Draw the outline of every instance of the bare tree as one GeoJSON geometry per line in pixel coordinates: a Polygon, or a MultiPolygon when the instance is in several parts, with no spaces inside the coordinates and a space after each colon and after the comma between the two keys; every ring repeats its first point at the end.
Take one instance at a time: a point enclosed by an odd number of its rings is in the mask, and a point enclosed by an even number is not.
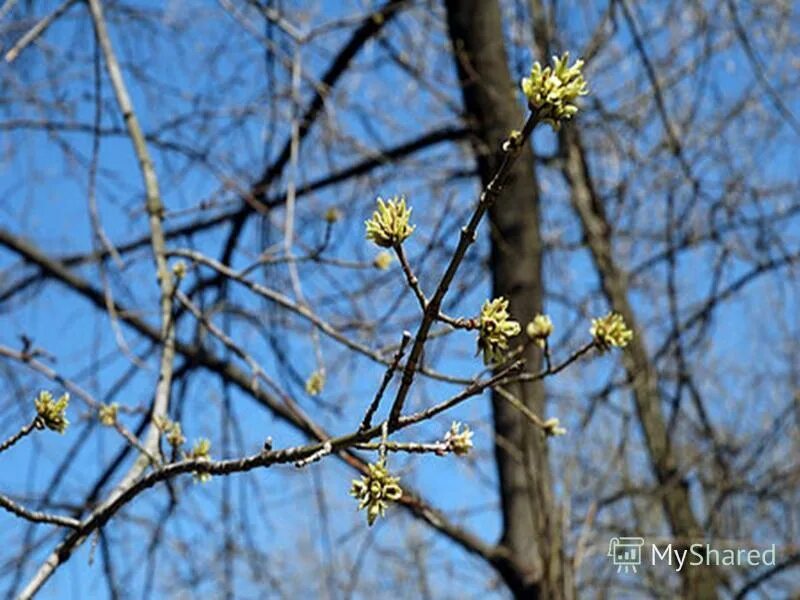
{"type": "Polygon", "coordinates": [[[28,1],[0,2],[2,194],[0,232],[0,353],[3,378],[0,424],[1,589],[7,598],[72,592],[78,596],[379,597],[785,597],[798,590],[798,422],[798,177],[798,13],[786,2],[566,2],[473,0],[300,3],[220,0],[216,2],[28,1]],[[620,573],[607,554],[611,538],[629,535],[700,558],[702,565],[643,564],[636,575],[620,573]],[[767,564],[716,564],[714,550],[775,548],[767,564]]]}

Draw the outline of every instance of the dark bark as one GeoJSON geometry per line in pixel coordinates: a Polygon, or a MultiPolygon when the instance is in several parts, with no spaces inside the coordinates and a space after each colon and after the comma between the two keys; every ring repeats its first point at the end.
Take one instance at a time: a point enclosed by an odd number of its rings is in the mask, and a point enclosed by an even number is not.
{"type": "MultiPolygon", "coordinates": [[[[666,517],[678,546],[704,541],[703,531],[692,510],[687,485],[670,442],[665,417],[662,410],[656,371],[650,359],[628,296],[628,287],[625,273],[619,269],[613,256],[609,225],[601,199],[597,196],[577,129],[571,124],[560,137],[566,153],[564,174],[571,188],[571,200],[582,226],[586,240],[598,272],[604,293],[614,310],[622,315],[635,334],[633,339],[623,354],[623,361],[633,392],[637,415],[642,429],[653,470],[659,485],[659,492],[666,517]]],[[[682,571],[684,598],[710,599],[717,597],[718,574],[714,568],[689,568],[682,571]]]]}
{"type": "MultiPolygon", "coordinates": [[[[521,579],[515,574],[503,575],[516,597],[571,598],[571,578],[565,568],[559,515],[554,499],[545,436],[496,393],[493,397],[496,461],[498,470],[503,519],[502,543],[526,571],[521,579]]],[[[476,134],[475,147],[480,175],[485,186],[498,165],[500,145],[512,129],[519,129],[524,118],[522,107],[515,95],[516,84],[509,73],[498,4],[491,0],[446,0],[447,17],[467,118],[476,134]]],[[[527,146],[517,161],[501,194],[490,210],[493,295],[509,298],[512,317],[524,326],[542,307],[541,244],[539,225],[539,196],[533,154],[527,146]]],[[[541,382],[529,383],[509,388],[535,413],[545,415],[545,395],[541,382]]],[[[535,371],[541,359],[538,349],[532,346],[524,353],[528,369],[535,371]]]]}

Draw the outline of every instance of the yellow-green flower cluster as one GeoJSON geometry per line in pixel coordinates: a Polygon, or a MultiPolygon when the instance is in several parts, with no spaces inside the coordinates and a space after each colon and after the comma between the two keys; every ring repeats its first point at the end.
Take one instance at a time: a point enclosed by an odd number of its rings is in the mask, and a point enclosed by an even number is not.
{"type": "Polygon", "coordinates": [[[187,268],[185,262],[181,260],[179,260],[173,264],[172,269],[173,273],[178,280],[182,279],[186,276],[187,268]]]}
{"type": "Polygon", "coordinates": [[[545,433],[548,437],[561,436],[566,434],[567,430],[560,426],[560,422],[558,418],[550,418],[544,422],[542,426],[545,433]]]}
{"type": "Polygon", "coordinates": [[[450,451],[459,456],[466,456],[473,447],[472,439],[473,433],[468,426],[464,425],[464,430],[461,429],[462,425],[460,422],[453,422],[450,428],[446,433],[444,437],[444,441],[450,451]]]}
{"type": "Polygon", "coordinates": [[[100,406],[98,413],[98,417],[102,425],[109,427],[111,427],[115,425],[117,421],[118,410],[119,406],[116,402],[109,405],[104,404],[100,406]]]}
{"type": "Polygon", "coordinates": [[[592,325],[589,331],[593,337],[598,348],[603,352],[608,350],[612,347],[624,348],[630,341],[633,337],[633,333],[627,326],[622,315],[612,312],[604,316],[592,320],[592,325]]]}
{"type": "Polygon", "coordinates": [[[488,365],[501,362],[508,347],[508,340],[520,333],[520,325],[516,321],[510,320],[508,310],[508,300],[501,297],[483,303],[479,319],[479,330],[478,347],[483,353],[484,363],[488,365]]]}
{"type": "Polygon", "coordinates": [[[315,370],[305,382],[305,389],[308,394],[312,396],[318,396],[323,391],[326,378],[323,370],[315,370]]]}
{"type": "Polygon", "coordinates": [[[574,102],[578,97],[588,94],[588,88],[581,71],[583,60],[577,60],[572,66],[568,66],[569,60],[569,53],[565,52],[561,58],[553,56],[553,65],[543,68],[538,61],[534,63],[529,77],[523,78],[521,83],[522,89],[532,109],[536,110],[540,121],[548,123],[556,130],[560,129],[561,121],[569,119],[579,110],[574,102]]]}
{"type": "Polygon", "coordinates": [[[340,220],[342,216],[341,212],[337,207],[331,207],[326,210],[324,217],[325,221],[330,225],[334,224],[340,220]]]}
{"type": "Polygon", "coordinates": [[[376,256],[373,261],[374,267],[380,270],[387,270],[391,264],[393,259],[391,254],[386,251],[380,251],[376,256]]]}
{"type": "MultiPolygon", "coordinates": [[[[211,442],[206,438],[198,438],[190,452],[184,454],[185,459],[190,460],[194,459],[204,461],[210,461],[210,454],[211,442]]],[[[201,483],[205,483],[211,479],[211,474],[206,472],[196,471],[193,474],[196,480],[201,483]]]]}
{"type": "Polygon", "coordinates": [[[69,394],[65,393],[56,401],[50,392],[43,390],[38,395],[34,402],[38,417],[41,425],[62,434],[70,423],[66,418],[65,413],[69,403],[69,394]]]}
{"type": "Polygon", "coordinates": [[[406,206],[405,196],[397,196],[386,201],[380,197],[376,198],[378,206],[371,219],[365,221],[367,239],[382,247],[393,247],[400,244],[411,235],[415,227],[408,223],[412,209],[406,206]]]}
{"type": "Polygon", "coordinates": [[[549,316],[540,314],[537,314],[531,322],[526,327],[526,333],[528,337],[535,341],[538,346],[544,348],[548,337],[552,334],[554,327],[552,322],[549,316]]]}
{"type": "Polygon", "coordinates": [[[180,448],[184,444],[186,440],[182,433],[182,429],[179,422],[172,422],[166,433],[167,442],[175,449],[180,448]]]}
{"type": "Polygon", "coordinates": [[[382,457],[377,463],[368,465],[368,474],[352,481],[350,494],[359,501],[358,510],[366,509],[367,515],[367,520],[370,527],[379,516],[383,516],[389,503],[399,500],[403,493],[399,483],[399,478],[390,475],[385,465],[385,461],[382,457]]]}
{"type": "Polygon", "coordinates": [[[182,428],[179,422],[173,421],[165,417],[157,417],[155,421],[156,426],[163,434],[164,432],[167,441],[173,448],[177,450],[184,444],[186,440],[182,433],[182,428]]]}

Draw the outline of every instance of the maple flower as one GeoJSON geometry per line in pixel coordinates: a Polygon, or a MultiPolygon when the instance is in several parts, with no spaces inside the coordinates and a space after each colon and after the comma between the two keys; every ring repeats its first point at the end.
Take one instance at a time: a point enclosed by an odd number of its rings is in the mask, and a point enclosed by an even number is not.
{"type": "Polygon", "coordinates": [[[540,314],[537,314],[531,322],[526,327],[526,334],[542,348],[544,348],[547,338],[552,334],[554,327],[552,322],[549,316],[540,314]]]}
{"type": "Polygon", "coordinates": [[[488,365],[501,362],[508,347],[509,339],[519,334],[521,329],[519,324],[509,318],[508,307],[509,301],[502,297],[485,301],[482,307],[479,319],[479,330],[478,347],[483,353],[484,363],[488,365]]]}
{"type": "Polygon", "coordinates": [[[550,124],[556,132],[560,127],[562,121],[570,119],[579,109],[573,102],[579,97],[589,93],[588,87],[581,70],[584,63],[581,59],[569,66],[569,53],[567,52],[560,57],[553,56],[553,65],[543,68],[539,62],[535,62],[531,70],[530,76],[522,79],[521,86],[531,108],[536,111],[540,121],[550,124]]]}
{"type": "Polygon", "coordinates": [[[474,433],[468,426],[464,425],[463,431],[461,428],[463,424],[454,421],[449,429],[446,433],[444,439],[445,444],[448,446],[449,450],[458,456],[466,456],[473,447],[472,438],[474,433]]]}
{"type": "Polygon", "coordinates": [[[633,333],[627,326],[621,314],[611,312],[604,316],[593,319],[590,332],[593,337],[598,348],[603,352],[607,351],[612,347],[625,348],[633,337],[633,333]]]}
{"type": "Polygon", "coordinates": [[[378,207],[374,212],[372,218],[365,222],[367,239],[382,247],[393,247],[400,244],[411,235],[415,227],[409,224],[409,220],[412,209],[406,206],[405,196],[397,196],[385,201],[381,197],[377,198],[378,207]]]}
{"type": "Polygon", "coordinates": [[[359,479],[352,480],[350,494],[359,501],[358,510],[366,510],[368,525],[372,525],[379,516],[384,516],[389,503],[399,500],[403,494],[398,477],[391,476],[386,467],[384,459],[380,459],[376,463],[368,464],[368,474],[363,476],[359,479]]]}
{"type": "Polygon", "coordinates": [[[308,394],[312,396],[318,396],[323,391],[326,379],[324,371],[320,370],[315,370],[305,382],[305,389],[308,394]]]}
{"type": "Polygon", "coordinates": [[[65,413],[69,403],[69,393],[64,393],[58,400],[54,400],[53,396],[49,391],[43,390],[38,395],[34,402],[35,407],[42,426],[62,434],[70,423],[66,418],[65,413]]]}

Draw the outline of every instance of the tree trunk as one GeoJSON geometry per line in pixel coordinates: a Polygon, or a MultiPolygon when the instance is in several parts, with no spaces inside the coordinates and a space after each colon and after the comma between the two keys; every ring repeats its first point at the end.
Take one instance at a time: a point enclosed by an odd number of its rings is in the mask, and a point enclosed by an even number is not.
{"type": "MultiPolygon", "coordinates": [[[[520,413],[496,393],[493,397],[496,461],[498,470],[503,519],[502,544],[508,548],[525,570],[525,574],[503,575],[516,598],[573,598],[571,577],[564,561],[560,519],[554,499],[545,437],[540,430],[531,426],[520,413]]],[[[519,129],[524,117],[508,67],[498,3],[493,0],[446,0],[447,18],[468,120],[473,128],[478,165],[483,184],[487,184],[498,163],[500,145],[512,129],[519,129]]],[[[542,310],[541,245],[539,226],[539,195],[532,150],[527,146],[517,161],[500,196],[490,209],[491,235],[491,263],[494,297],[503,296],[509,299],[511,316],[523,326],[542,310]]],[[[536,414],[545,415],[544,387],[539,382],[527,382],[508,389],[536,414]]],[[[541,361],[538,349],[531,344],[525,355],[528,370],[536,370],[541,361]]]]}
{"type": "MultiPolygon", "coordinates": [[[[617,266],[613,256],[609,226],[601,200],[597,196],[577,129],[572,125],[565,128],[561,138],[566,154],[564,174],[571,188],[571,200],[581,222],[586,240],[597,268],[604,292],[613,309],[621,314],[636,334],[622,356],[633,391],[637,413],[643,432],[653,470],[659,485],[659,492],[666,517],[678,547],[688,547],[691,543],[703,541],[703,531],[692,510],[687,485],[682,475],[670,443],[666,422],[661,406],[661,401],[655,369],[650,360],[628,296],[628,288],[625,275],[617,266]]],[[[696,568],[689,567],[682,570],[684,598],[716,599],[717,571],[710,567],[696,568]]]]}

